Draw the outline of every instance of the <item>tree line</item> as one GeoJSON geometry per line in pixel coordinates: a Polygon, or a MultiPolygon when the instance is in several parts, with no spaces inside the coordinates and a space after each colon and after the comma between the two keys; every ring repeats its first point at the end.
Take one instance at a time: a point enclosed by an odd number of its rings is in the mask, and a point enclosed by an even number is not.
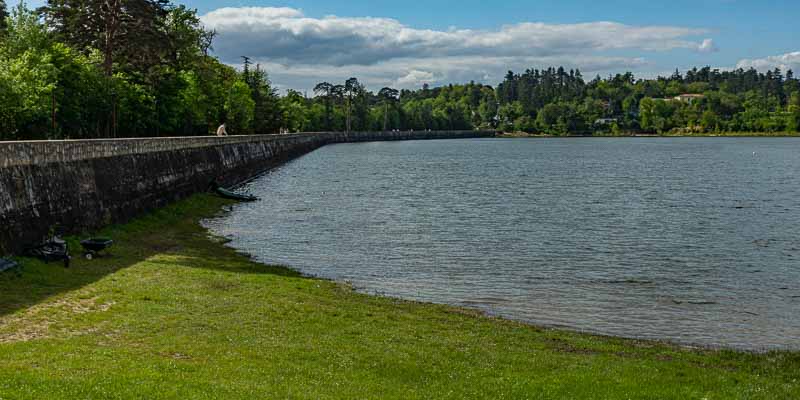
{"type": "Polygon", "coordinates": [[[632,73],[618,74],[604,79],[599,76],[586,83],[578,70],[567,71],[563,69],[529,70],[522,74],[509,73],[497,89],[500,129],[553,134],[616,134],[628,132],[663,133],[754,132],[798,132],[800,128],[800,83],[791,70],[784,74],[779,68],[762,74],[754,69],[723,71],[706,67],[692,69],[683,74],[677,70],[671,76],[652,79],[636,79],[632,73]]]}
{"type": "Polygon", "coordinates": [[[762,74],[754,69],[721,71],[705,67],[654,79],[636,79],[632,73],[619,74],[605,78],[597,77],[587,82],[579,70],[567,70],[563,68],[532,69],[519,74],[510,71],[496,88],[474,82],[431,88],[427,85],[418,90],[381,89],[377,94],[366,90],[354,77],[340,85],[324,82],[316,86],[313,99],[291,90],[281,103],[293,111],[284,120],[291,123],[291,131],[337,130],[389,130],[495,129],[504,131],[557,135],[620,135],[633,133],[676,134],[740,132],[800,132],[800,82],[790,70],[785,73],[777,69],[762,74]]]}
{"type": "Polygon", "coordinates": [[[195,10],[163,0],[50,0],[41,8],[32,10],[22,3],[8,13],[4,1],[0,0],[0,71],[0,140],[128,137],[182,135],[205,135],[214,132],[220,123],[227,123],[230,131],[242,134],[279,131],[281,117],[278,96],[261,68],[247,63],[239,70],[224,64],[211,55],[215,32],[204,29],[195,10]]]}
{"type": "Polygon", "coordinates": [[[23,3],[7,13],[4,1],[0,0],[0,140],[129,137],[213,134],[219,124],[226,123],[231,134],[326,131],[488,129],[559,135],[614,135],[630,133],[789,132],[800,131],[800,83],[792,71],[716,70],[706,67],[654,79],[638,79],[630,72],[586,81],[580,71],[561,68],[530,69],[520,73],[509,72],[497,87],[472,82],[432,88],[427,84],[416,90],[383,88],[373,93],[354,77],[342,82],[320,82],[310,94],[291,90],[279,96],[264,70],[243,56],[241,68],[226,65],[213,56],[215,32],[204,29],[195,10],[163,0],[48,0],[45,6],[33,11],[23,3]]]}

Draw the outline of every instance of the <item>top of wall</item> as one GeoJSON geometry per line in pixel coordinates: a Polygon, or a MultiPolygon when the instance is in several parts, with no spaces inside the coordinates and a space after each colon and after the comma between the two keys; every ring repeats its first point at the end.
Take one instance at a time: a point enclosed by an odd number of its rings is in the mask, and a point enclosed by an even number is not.
{"type": "Polygon", "coordinates": [[[396,140],[495,136],[493,131],[397,131],[393,132],[354,132],[348,133],[336,132],[301,133],[295,134],[231,136],[222,137],[212,136],[106,139],[47,141],[28,141],[0,142],[0,169],[8,167],[72,162],[137,154],[144,154],[216,146],[222,146],[274,141],[289,142],[309,140],[320,141],[324,143],[372,140],[396,140]]]}
{"type": "Polygon", "coordinates": [[[24,165],[38,165],[50,163],[71,162],[92,159],[132,154],[141,154],[213,146],[220,146],[245,143],[292,139],[315,136],[320,134],[303,133],[286,135],[258,135],[218,137],[214,136],[147,138],[74,140],[44,141],[22,141],[0,142],[0,168],[24,165]]]}

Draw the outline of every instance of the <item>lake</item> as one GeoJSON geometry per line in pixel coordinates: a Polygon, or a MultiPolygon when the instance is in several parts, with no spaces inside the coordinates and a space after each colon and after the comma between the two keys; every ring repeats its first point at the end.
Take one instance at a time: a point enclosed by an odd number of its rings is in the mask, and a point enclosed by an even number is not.
{"type": "Polygon", "coordinates": [[[232,239],[231,245],[265,263],[287,265],[309,275],[349,282],[361,292],[476,308],[491,314],[540,325],[610,335],[755,350],[800,348],[800,140],[792,138],[576,138],[572,139],[488,139],[341,144],[324,147],[251,182],[243,189],[262,198],[260,202],[235,205],[230,213],[205,223],[216,233],[232,239]]]}

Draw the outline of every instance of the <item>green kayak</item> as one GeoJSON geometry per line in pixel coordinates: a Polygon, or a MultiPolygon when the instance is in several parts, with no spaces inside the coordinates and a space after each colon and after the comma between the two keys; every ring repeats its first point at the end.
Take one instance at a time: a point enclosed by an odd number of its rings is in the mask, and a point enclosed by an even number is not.
{"type": "Polygon", "coordinates": [[[259,200],[257,197],[250,195],[243,194],[239,194],[221,187],[216,187],[215,191],[218,195],[224,198],[229,199],[246,202],[251,202],[259,200]]]}

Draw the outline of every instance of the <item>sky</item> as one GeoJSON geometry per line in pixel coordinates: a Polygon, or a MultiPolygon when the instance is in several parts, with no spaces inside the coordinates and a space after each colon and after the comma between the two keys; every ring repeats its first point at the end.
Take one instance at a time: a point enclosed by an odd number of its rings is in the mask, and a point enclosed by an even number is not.
{"type": "MultiPolygon", "coordinates": [[[[309,92],[319,81],[340,82],[355,76],[373,91],[385,86],[414,89],[426,84],[433,86],[473,81],[493,85],[502,81],[506,72],[554,66],[580,69],[586,78],[630,71],[640,77],[653,77],[695,67],[772,69],[776,67],[800,71],[800,31],[800,0],[636,0],[563,0],[559,1],[517,0],[405,1],[371,0],[331,1],[309,0],[290,1],[244,0],[236,1],[184,0],[178,2],[197,9],[206,27],[218,31],[213,52],[225,63],[239,66],[242,56],[247,56],[267,70],[274,84],[284,90],[290,88],[309,92]]],[[[40,6],[43,1],[28,1],[30,7],[40,6]]]]}

